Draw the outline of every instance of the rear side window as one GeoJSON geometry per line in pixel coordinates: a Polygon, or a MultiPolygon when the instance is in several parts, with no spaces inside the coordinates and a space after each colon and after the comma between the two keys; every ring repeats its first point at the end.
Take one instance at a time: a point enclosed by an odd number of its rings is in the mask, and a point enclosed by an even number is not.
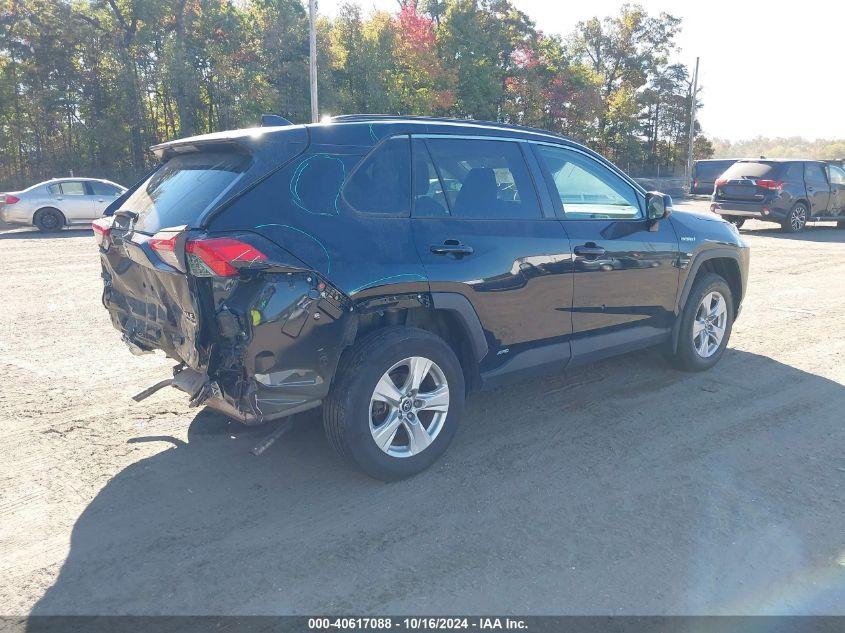
{"type": "Polygon", "coordinates": [[[805,164],[805,172],[804,177],[806,182],[822,183],[827,183],[824,168],[820,163],[809,163],[809,162],[805,164]]]}
{"type": "Polygon", "coordinates": [[[722,177],[729,180],[739,180],[745,178],[757,178],[770,179],[776,177],[781,165],[777,163],[749,161],[742,161],[736,163],[725,171],[722,177]]]}
{"type": "Polygon", "coordinates": [[[477,219],[536,219],[540,217],[539,205],[533,183],[519,145],[510,141],[474,140],[444,138],[426,140],[452,214],[457,217],[477,219]]]}
{"type": "Polygon", "coordinates": [[[221,197],[249,166],[250,160],[248,155],[231,152],[201,152],[179,155],[169,160],[146,180],[121,206],[121,210],[127,210],[139,214],[134,228],[142,231],[152,233],[167,227],[193,224],[207,208],[221,197]]]}
{"type": "Polygon", "coordinates": [[[410,144],[408,136],[390,138],[379,146],[364,158],[351,175],[342,193],[347,203],[357,211],[362,213],[398,215],[409,215],[411,185],[410,152],[410,144]]]}
{"type": "Polygon", "coordinates": [[[796,181],[800,183],[803,179],[803,167],[801,163],[791,163],[787,168],[784,175],[784,180],[792,182],[796,182],[796,181]]]}

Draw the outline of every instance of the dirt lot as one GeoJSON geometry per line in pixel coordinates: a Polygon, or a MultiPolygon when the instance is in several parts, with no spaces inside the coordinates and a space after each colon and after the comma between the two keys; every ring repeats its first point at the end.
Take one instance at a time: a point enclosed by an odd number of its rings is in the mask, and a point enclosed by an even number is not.
{"type": "Polygon", "coordinates": [[[638,354],[470,398],[464,424],[447,455],[429,473],[389,486],[359,475],[330,453],[314,413],[299,417],[293,434],[257,458],[248,451],[267,431],[244,430],[214,414],[190,409],[181,393],[169,389],[135,405],[129,396],[167,375],[171,364],[161,356],[131,357],[100,306],[99,266],[90,232],[70,230],[49,238],[21,229],[0,234],[0,600],[0,614],[133,613],[227,614],[336,612],[389,613],[845,613],[845,231],[817,226],[794,238],[753,221],[742,231],[753,248],[750,291],[723,362],[709,374],[691,375],[672,371],[657,353],[638,354]]]}

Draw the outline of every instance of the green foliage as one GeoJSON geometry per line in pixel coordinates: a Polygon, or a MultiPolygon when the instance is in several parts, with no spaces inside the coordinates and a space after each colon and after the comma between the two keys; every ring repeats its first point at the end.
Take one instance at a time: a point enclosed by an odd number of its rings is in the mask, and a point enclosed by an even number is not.
{"type": "MultiPolygon", "coordinates": [[[[170,138],[257,124],[262,112],[275,112],[297,123],[309,120],[307,12],[301,0],[0,0],[0,190],[17,188],[45,178],[72,173],[110,178],[129,185],[152,165],[149,146],[170,138]]],[[[691,88],[685,67],[669,64],[680,22],[668,14],[653,16],[637,5],[625,5],[616,16],[584,22],[567,39],[546,35],[509,0],[401,0],[397,12],[364,14],[358,4],[346,4],[333,19],[320,18],[317,26],[320,104],[322,113],[368,112],[473,117],[545,128],[593,145],[634,173],[677,172],[684,164],[691,88]]],[[[700,134],[695,142],[697,157],[713,151],[700,134]]]]}

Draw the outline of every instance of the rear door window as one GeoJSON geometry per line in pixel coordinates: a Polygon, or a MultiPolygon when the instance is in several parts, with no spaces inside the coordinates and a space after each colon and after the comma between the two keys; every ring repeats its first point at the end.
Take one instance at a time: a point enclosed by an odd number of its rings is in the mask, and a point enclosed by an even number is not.
{"type": "Polygon", "coordinates": [[[354,170],[344,188],[343,193],[345,201],[358,212],[365,213],[391,215],[408,215],[410,206],[411,179],[410,156],[410,142],[407,136],[390,138],[374,149],[354,170]]]}
{"type": "Polygon", "coordinates": [[[517,142],[479,139],[429,138],[425,142],[429,149],[452,216],[475,219],[540,219],[540,209],[534,185],[520,147],[517,142]]]}
{"type": "Polygon", "coordinates": [[[60,183],[61,193],[65,196],[82,196],[86,195],[86,191],[84,183],[80,181],[69,181],[60,183]]]}
{"type": "Polygon", "coordinates": [[[420,139],[413,139],[412,144],[412,161],[414,217],[442,217],[450,214],[443,186],[424,141],[420,139]]]}
{"type": "Polygon", "coordinates": [[[827,184],[824,168],[820,163],[809,163],[805,163],[805,172],[804,177],[806,182],[810,182],[822,184],[827,184]]]}
{"type": "Polygon", "coordinates": [[[193,225],[204,212],[225,193],[246,170],[250,163],[250,156],[233,152],[199,152],[179,155],[169,160],[124,201],[120,208],[139,214],[134,227],[140,232],[154,233],[166,227],[193,225]]]}

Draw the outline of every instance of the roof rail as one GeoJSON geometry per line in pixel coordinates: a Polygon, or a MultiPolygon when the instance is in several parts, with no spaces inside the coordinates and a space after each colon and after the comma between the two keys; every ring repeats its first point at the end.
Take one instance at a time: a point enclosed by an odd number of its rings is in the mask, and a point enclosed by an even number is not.
{"type": "Polygon", "coordinates": [[[522,131],[568,139],[559,134],[537,128],[506,123],[466,118],[440,117],[409,115],[363,114],[347,114],[330,117],[333,122],[353,122],[407,120],[424,122],[428,121],[479,125],[522,131]]]}

